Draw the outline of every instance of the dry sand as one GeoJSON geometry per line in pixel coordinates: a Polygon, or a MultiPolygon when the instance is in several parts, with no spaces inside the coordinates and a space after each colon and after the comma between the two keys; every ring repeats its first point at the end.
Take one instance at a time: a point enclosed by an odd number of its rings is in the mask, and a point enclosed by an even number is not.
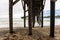
{"type": "Polygon", "coordinates": [[[32,33],[33,34],[29,36],[28,34],[29,32],[28,28],[14,28],[15,33],[13,34],[9,34],[8,29],[6,28],[1,28],[0,31],[0,40],[60,40],[60,27],[58,26],[56,27],[55,28],[55,37],[53,38],[49,37],[50,29],[49,27],[43,27],[45,28],[37,27],[33,28],[32,33]]]}

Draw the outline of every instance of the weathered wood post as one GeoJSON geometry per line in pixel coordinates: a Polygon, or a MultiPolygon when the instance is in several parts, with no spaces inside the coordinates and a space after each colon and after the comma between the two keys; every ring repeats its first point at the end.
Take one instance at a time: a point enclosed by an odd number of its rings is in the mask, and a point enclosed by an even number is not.
{"type": "Polygon", "coordinates": [[[20,0],[17,0],[13,2],[13,0],[9,0],[9,30],[10,28],[9,32],[12,33],[13,33],[13,5],[14,5],[20,0]]]}
{"type": "Polygon", "coordinates": [[[13,33],[13,0],[9,0],[9,25],[10,33],[13,33]]]}
{"type": "Polygon", "coordinates": [[[26,26],[26,14],[25,9],[26,11],[26,5],[24,0],[24,29],[26,26]]]}
{"type": "Polygon", "coordinates": [[[42,13],[42,19],[41,26],[43,29],[43,10],[42,13]]]}
{"type": "Polygon", "coordinates": [[[28,15],[29,19],[28,17],[29,21],[28,20],[29,23],[29,35],[32,35],[32,14],[31,16],[32,12],[32,0],[29,0],[29,11],[28,15]]]}
{"type": "Polygon", "coordinates": [[[33,13],[31,14],[34,14],[32,17],[33,21],[33,29],[35,25],[35,15],[36,14],[33,13]]]}
{"type": "Polygon", "coordinates": [[[50,15],[50,37],[54,37],[54,33],[55,25],[55,1],[57,0],[50,0],[50,4],[51,2],[50,6],[51,10],[49,11],[51,12],[50,15]]]}
{"type": "Polygon", "coordinates": [[[41,22],[41,26],[43,29],[43,11],[44,5],[43,4],[43,0],[42,0],[42,4],[41,2],[42,8],[42,13],[41,11],[42,15],[41,13],[42,16],[41,19],[42,17],[41,22]]]}

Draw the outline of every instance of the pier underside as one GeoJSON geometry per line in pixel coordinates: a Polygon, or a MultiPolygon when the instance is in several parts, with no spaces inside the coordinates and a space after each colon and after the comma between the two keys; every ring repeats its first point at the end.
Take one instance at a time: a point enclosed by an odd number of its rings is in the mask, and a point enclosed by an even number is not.
{"type": "MultiPolygon", "coordinates": [[[[37,16],[37,19],[36,17],[38,24],[40,21],[39,22],[40,18],[40,17],[42,14],[42,23],[41,21],[43,27],[43,15],[42,13],[40,16],[40,12],[44,13],[43,12],[44,6],[43,1],[45,0],[28,0],[26,1],[22,0],[22,2],[25,2],[23,4],[24,16],[24,21],[27,21],[25,19],[26,19],[25,15],[26,17],[25,13],[26,15],[25,11],[26,13],[25,4],[27,4],[28,12],[28,21],[29,29],[29,33],[27,34],[32,35],[32,25],[34,28],[35,20],[35,16],[37,16]]],[[[49,1],[51,2],[50,7],[51,8],[50,11],[51,12],[50,15],[51,13],[50,18],[50,37],[54,37],[54,33],[55,23],[55,2],[53,1],[49,1]]],[[[14,3],[13,0],[9,0],[9,25],[10,33],[13,34],[14,33],[13,28],[13,5],[17,3],[19,0],[16,0],[14,3]]],[[[26,27],[26,24],[24,22],[24,27],[26,27]]]]}

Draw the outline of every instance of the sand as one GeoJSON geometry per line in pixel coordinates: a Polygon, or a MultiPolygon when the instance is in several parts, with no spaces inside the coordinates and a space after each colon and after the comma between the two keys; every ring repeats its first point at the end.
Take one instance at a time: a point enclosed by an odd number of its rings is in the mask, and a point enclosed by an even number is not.
{"type": "Polygon", "coordinates": [[[29,33],[29,32],[28,28],[23,28],[19,27],[21,28],[17,27],[19,28],[15,27],[14,29],[15,33],[11,34],[9,32],[7,28],[0,28],[0,40],[60,40],[60,27],[58,26],[56,27],[55,28],[55,36],[56,37],[52,38],[49,36],[50,32],[50,27],[46,27],[40,28],[42,27],[36,27],[32,29],[32,35],[28,35],[29,33]]]}

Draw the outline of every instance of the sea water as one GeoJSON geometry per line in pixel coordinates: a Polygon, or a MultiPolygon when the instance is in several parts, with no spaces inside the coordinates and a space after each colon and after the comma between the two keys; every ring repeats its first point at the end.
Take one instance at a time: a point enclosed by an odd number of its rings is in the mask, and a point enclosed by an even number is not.
{"type": "MultiPolygon", "coordinates": [[[[24,27],[24,20],[20,18],[14,18],[13,21],[13,27],[24,27]]],[[[9,19],[7,18],[0,18],[0,28],[10,27],[9,26],[9,19]]],[[[44,20],[43,25],[46,26],[50,26],[50,18],[44,18],[44,20]]],[[[55,25],[60,25],[60,18],[55,18],[55,25]]],[[[36,22],[35,21],[35,26],[39,26],[40,25],[36,22]]],[[[28,20],[26,20],[26,25],[28,28],[28,20]]]]}

